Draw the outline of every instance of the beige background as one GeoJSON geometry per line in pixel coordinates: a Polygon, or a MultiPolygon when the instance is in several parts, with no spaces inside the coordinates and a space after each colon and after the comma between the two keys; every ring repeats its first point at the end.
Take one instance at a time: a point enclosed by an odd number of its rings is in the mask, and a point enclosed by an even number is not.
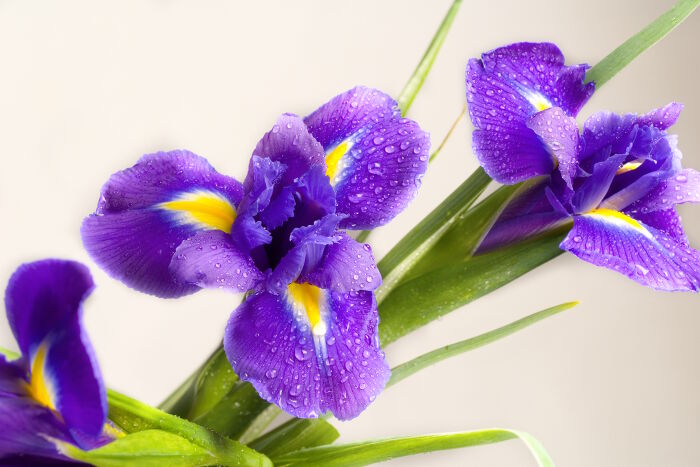
{"type": "MultiPolygon", "coordinates": [[[[204,359],[222,335],[223,324],[239,297],[210,291],[176,301],[164,301],[134,292],[100,272],[83,252],[78,232],[81,218],[95,208],[100,186],[112,172],[133,164],[142,153],[185,147],[207,157],[219,171],[242,178],[251,149],[280,112],[306,113],[354,84],[367,84],[397,95],[447,9],[450,1],[257,2],[95,1],[0,1],[0,213],[0,283],[4,284],[18,263],[48,256],[75,258],[90,264],[99,287],[86,305],[86,321],[109,385],[154,405],[204,359]]],[[[581,299],[580,307],[501,342],[435,366],[390,389],[356,421],[338,424],[343,441],[499,426],[526,430],[540,439],[560,466],[691,466],[700,464],[700,340],[698,295],[657,293],[567,255],[388,348],[391,365],[443,344],[459,340],[562,301],[581,299]]],[[[570,63],[595,62],[671,5],[672,1],[466,1],[433,71],[410,113],[439,142],[465,100],[463,77],[466,60],[485,50],[516,40],[552,40],[560,45],[570,63]]],[[[698,88],[700,14],[696,15],[625,70],[592,98],[580,117],[605,109],[642,112],[675,99],[687,104],[676,131],[688,166],[700,167],[700,92],[698,88]]],[[[418,198],[408,210],[373,238],[378,257],[477,167],[469,148],[469,126],[463,122],[427,175],[418,198]]],[[[534,465],[523,445],[514,442],[393,461],[395,465],[534,465]]],[[[685,206],[681,209],[690,238],[700,247],[700,207],[685,206]]],[[[15,348],[4,317],[0,319],[0,344],[15,348]]]]}

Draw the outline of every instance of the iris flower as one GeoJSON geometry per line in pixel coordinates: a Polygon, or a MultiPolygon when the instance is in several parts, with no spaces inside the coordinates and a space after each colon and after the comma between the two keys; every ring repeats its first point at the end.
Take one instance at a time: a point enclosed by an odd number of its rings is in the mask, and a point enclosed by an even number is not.
{"type": "Polygon", "coordinates": [[[244,183],[217,173],[204,159],[184,150],[146,155],[133,167],[112,176],[103,189],[96,213],[85,220],[82,231],[84,243],[91,256],[112,275],[135,289],[163,297],[179,297],[210,286],[251,294],[232,314],[226,328],[224,346],[229,360],[241,379],[251,382],[262,397],[298,417],[316,417],[329,410],[340,420],[357,416],[382,391],[390,373],[377,339],[378,313],[373,291],[382,282],[369,246],[356,242],[344,230],[369,229],[383,225],[403,210],[414,196],[427,167],[429,139],[416,123],[402,117],[395,101],[377,90],[359,87],[339,95],[303,119],[293,114],[282,115],[254,149],[244,183]]]}
{"type": "Polygon", "coordinates": [[[105,389],[97,362],[89,340],[81,324],[81,303],[93,290],[93,282],[86,267],[76,262],[57,260],[45,260],[20,266],[10,279],[5,296],[7,317],[22,354],[20,360],[8,361],[0,354],[0,465],[34,465],[41,462],[71,462],[56,449],[56,442],[69,443],[84,449],[95,448],[113,438],[114,429],[106,423],[107,406],[105,389]]]}
{"type": "Polygon", "coordinates": [[[617,271],[644,285],[663,290],[697,291],[700,286],[700,253],[690,247],[675,208],[676,204],[700,201],[700,174],[692,169],[682,169],[676,136],[665,131],[676,122],[683,106],[673,103],[644,115],[619,115],[608,112],[597,113],[586,121],[581,135],[573,116],[594,88],[582,84],[584,68],[578,67],[547,71],[553,62],[560,64],[564,61],[551,55],[558,49],[550,44],[515,44],[484,55],[484,66],[480,73],[477,60],[471,61],[467,73],[467,89],[470,112],[476,128],[487,128],[488,138],[475,132],[474,149],[486,171],[497,179],[506,183],[524,180],[537,175],[548,175],[547,180],[518,199],[502,214],[480,247],[482,252],[529,236],[556,225],[573,221],[573,226],[559,247],[591,263],[617,271]],[[540,76],[571,76],[576,69],[577,81],[564,84],[561,77],[551,82],[548,90],[534,80],[519,78],[534,70],[544,70],[540,76]],[[531,103],[547,101],[540,108],[533,104],[526,109],[523,99],[531,103]],[[489,97],[491,90],[500,90],[498,101],[489,97]]]}

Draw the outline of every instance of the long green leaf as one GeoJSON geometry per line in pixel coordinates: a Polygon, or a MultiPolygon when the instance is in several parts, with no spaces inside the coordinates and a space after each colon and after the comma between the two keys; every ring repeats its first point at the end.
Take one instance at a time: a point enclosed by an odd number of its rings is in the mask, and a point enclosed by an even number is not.
{"type": "Polygon", "coordinates": [[[68,443],[57,442],[59,450],[69,457],[100,467],[118,467],[122,466],[147,467],[160,467],[165,465],[175,467],[196,467],[220,464],[221,460],[215,455],[205,449],[171,433],[158,430],[144,430],[116,440],[100,448],[89,451],[84,451],[68,443]]]}
{"type": "Polygon", "coordinates": [[[201,426],[147,405],[114,391],[108,390],[109,418],[128,433],[133,433],[148,430],[159,430],[174,434],[198,446],[215,455],[221,464],[230,465],[271,466],[269,459],[265,456],[240,443],[220,435],[201,426]]]}
{"type": "Polygon", "coordinates": [[[554,463],[540,442],[527,433],[506,429],[495,428],[461,433],[439,434],[389,439],[330,446],[326,446],[298,451],[273,459],[275,466],[280,467],[302,466],[311,467],[322,466],[326,467],[339,466],[362,466],[384,461],[399,457],[451,449],[490,444],[517,438],[524,442],[541,467],[553,467],[554,463]]]}
{"type": "Polygon", "coordinates": [[[432,40],[419,63],[398,97],[397,100],[398,105],[401,110],[403,116],[407,113],[412,103],[422,86],[444,42],[461,5],[462,0],[454,0],[432,40]]]}
{"type": "Polygon", "coordinates": [[[627,40],[604,58],[587,73],[586,78],[588,82],[592,81],[596,83],[596,89],[600,87],[614,76],[639,55],[660,40],[688,17],[700,4],[700,0],[680,0],[674,6],[643,29],[627,40]]]}
{"type": "Polygon", "coordinates": [[[434,270],[401,283],[383,301],[379,307],[380,321],[379,330],[381,343],[385,345],[457,308],[497,289],[562,253],[558,246],[570,226],[563,226],[540,236],[464,261],[434,270]]]}
{"type": "Polygon", "coordinates": [[[285,454],[302,449],[316,447],[330,444],[339,437],[339,433],[332,425],[322,418],[316,419],[303,419],[295,418],[285,423],[261,437],[251,443],[250,447],[271,457],[279,457],[285,454]]]}
{"type": "Polygon", "coordinates": [[[476,200],[489,184],[491,180],[481,168],[479,168],[407,234],[379,261],[378,266],[383,278],[383,284],[377,292],[378,302],[402,280],[404,276],[435,244],[449,229],[461,213],[465,212],[476,200]]]}
{"type": "Polygon", "coordinates": [[[481,347],[513,334],[540,321],[576,306],[579,302],[567,302],[535,313],[501,327],[477,336],[456,343],[450,344],[417,357],[392,369],[392,374],[387,387],[397,383],[419,371],[427,367],[444,360],[481,347]]]}

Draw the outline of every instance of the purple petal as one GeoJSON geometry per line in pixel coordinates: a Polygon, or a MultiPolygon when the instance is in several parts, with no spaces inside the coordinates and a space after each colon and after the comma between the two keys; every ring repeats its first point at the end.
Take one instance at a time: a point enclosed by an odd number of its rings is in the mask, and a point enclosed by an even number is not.
{"type": "Polygon", "coordinates": [[[0,398],[5,397],[21,395],[25,394],[25,377],[27,372],[23,360],[10,362],[6,360],[4,355],[0,354],[0,398]]]}
{"type": "MultiPolygon", "coordinates": [[[[51,459],[56,462],[63,459],[69,460],[61,455],[47,437],[66,442],[73,442],[72,438],[65,427],[49,409],[36,404],[28,398],[16,397],[0,397],[0,420],[2,420],[2,429],[0,429],[0,465],[37,465],[33,461],[51,459]],[[24,463],[27,456],[32,463],[24,463]]],[[[48,463],[46,465],[56,465],[48,463]]]]}
{"type": "Polygon", "coordinates": [[[229,232],[236,215],[235,207],[242,198],[242,185],[233,179],[219,174],[204,159],[184,150],[145,155],[135,166],[113,175],[103,188],[97,212],[85,219],[81,231],[84,245],[93,259],[113,277],[137,290],[163,297],[177,297],[195,292],[199,287],[178,283],[167,270],[174,252],[181,242],[198,231],[216,229],[229,232]]]}
{"type": "Polygon", "coordinates": [[[517,242],[541,233],[568,218],[568,217],[559,212],[546,212],[527,215],[513,218],[498,222],[493,226],[479,246],[477,252],[479,254],[517,242]]]}
{"type": "MultiPolygon", "coordinates": [[[[253,151],[253,155],[281,162],[286,168],[281,180],[282,185],[287,185],[316,165],[324,166],[324,152],[322,147],[310,133],[300,117],[290,114],[283,114],[277,121],[271,130],[264,135],[253,151]]],[[[253,159],[251,160],[248,174],[243,185],[248,189],[252,181],[253,159]]]]}
{"type": "MultiPolygon", "coordinates": [[[[555,44],[549,43],[529,43],[524,42],[513,44],[493,50],[482,55],[482,60],[486,71],[496,77],[519,88],[521,93],[527,95],[530,101],[543,97],[554,106],[561,107],[568,115],[575,116],[581,108],[594,92],[595,87],[593,83],[584,84],[586,65],[564,66],[564,56],[555,44]]],[[[544,110],[539,107],[535,110],[544,110]]]]}
{"type": "Polygon", "coordinates": [[[528,119],[527,126],[537,134],[558,162],[558,167],[561,175],[569,188],[573,190],[573,179],[578,171],[579,133],[575,118],[567,116],[561,108],[553,107],[536,114],[528,119]]]}
{"type": "Polygon", "coordinates": [[[675,124],[683,108],[683,104],[672,102],[661,108],[655,109],[646,114],[637,117],[637,122],[641,125],[651,125],[661,130],[665,130],[674,124],[675,124]]]}
{"type": "Polygon", "coordinates": [[[267,208],[271,201],[276,188],[287,168],[285,164],[266,157],[261,157],[253,155],[250,160],[248,173],[245,182],[245,193],[239,207],[239,213],[254,216],[267,208]]]}
{"type": "Polygon", "coordinates": [[[10,279],[5,296],[7,316],[23,355],[27,358],[32,374],[30,386],[32,394],[46,394],[37,401],[56,409],[60,413],[70,429],[87,436],[99,436],[106,419],[107,407],[105,389],[94,352],[81,324],[81,303],[90,293],[94,285],[86,267],[76,262],[57,260],[45,260],[20,266],[10,279]]]}
{"type": "Polygon", "coordinates": [[[377,334],[378,317],[372,292],[333,293],[304,284],[299,287],[316,291],[308,297],[318,309],[319,320],[314,324],[306,305],[290,293],[280,296],[264,293],[251,297],[233,313],[227,326],[224,342],[226,353],[235,371],[243,380],[250,381],[264,399],[277,405],[294,416],[308,418],[318,417],[329,409],[339,420],[356,417],[382,390],[391,374],[379,346],[377,334]]]}
{"type": "Polygon", "coordinates": [[[562,249],[569,251],[585,261],[617,271],[642,284],[656,289],[670,291],[697,291],[700,286],[700,253],[686,245],[681,244],[663,232],[647,226],[624,214],[607,210],[599,210],[592,213],[575,217],[573,228],[561,244],[562,249]]]}
{"type": "Polygon", "coordinates": [[[224,288],[243,293],[251,289],[265,277],[257,268],[249,254],[238,247],[227,233],[216,230],[199,232],[182,243],[176,250],[170,265],[170,271],[178,280],[204,288],[224,288]]]}
{"type": "Polygon", "coordinates": [[[636,211],[625,211],[626,214],[632,217],[645,225],[649,226],[666,234],[676,242],[683,245],[688,245],[689,243],[682,226],[680,217],[677,213],[675,208],[671,207],[670,209],[654,211],[644,213],[636,211]]]}
{"type": "Polygon", "coordinates": [[[359,229],[372,228],[385,224],[396,216],[414,197],[427,166],[430,145],[429,136],[412,120],[401,118],[396,102],[385,94],[373,89],[357,87],[335,97],[305,119],[306,124],[325,149],[326,171],[335,190],[339,211],[349,216],[340,224],[344,228],[359,229]]]}
{"type": "Polygon", "coordinates": [[[593,83],[583,84],[586,66],[564,67],[564,56],[554,44],[517,43],[483,54],[481,60],[470,59],[466,72],[467,101],[470,115],[474,128],[472,146],[481,165],[491,177],[502,183],[513,184],[535,176],[549,174],[554,168],[552,158],[541,142],[526,125],[528,118],[538,112],[555,106],[561,108],[566,115],[574,116],[595,90],[593,83]]]}
{"type": "Polygon", "coordinates": [[[632,114],[620,115],[610,112],[599,112],[589,117],[585,122],[582,136],[583,144],[583,150],[580,156],[580,161],[591,158],[590,167],[583,167],[589,172],[594,164],[603,160],[610,155],[627,154],[631,149],[636,136],[635,126],[636,122],[636,116],[632,114]]]}
{"type": "Polygon", "coordinates": [[[648,212],[660,210],[665,210],[677,204],[688,203],[695,203],[700,202],[700,172],[690,169],[684,169],[679,173],[662,181],[656,188],[629,208],[634,211],[644,212],[648,212]]]}
{"type": "Polygon", "coordinates": [[[381,275],[378,270],[369,244],[360,244],[346,234],[341,234],[340,240],[328,246],[317,268],[311,272],[305,277],[305,281],[313,284],[319,287],[337,292],[344,292],[366,290],[370,291],[376,289],[382,282],[381,275]]]}
{"type": "Polygon", "coordinates": [[[608,191],[617,171],[627,156],[624,154],[618,154],[595,164],[592,173],[576,191],[572,200],[572,204],[576,213],[586,213],[598,207],[608,191]]]}

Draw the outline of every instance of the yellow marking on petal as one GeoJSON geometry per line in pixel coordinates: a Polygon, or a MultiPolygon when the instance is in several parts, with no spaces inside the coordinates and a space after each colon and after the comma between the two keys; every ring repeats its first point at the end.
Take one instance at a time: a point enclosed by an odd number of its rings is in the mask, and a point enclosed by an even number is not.
{"type": "Polygon", "coordinates": [[[549,109],[553,106],[551,102],[543,95],[537,92],[533,91],[529,89],[522,89],[522,94],[528,101],[538,112],[549,109]]]}
{"type": "Polygon", "coordinates": [[[289,294],[296,306],[302,308],[308,319],[314,335],[324,335],[327,330],[327,325],[323,320],[321,314],[321,306],[320,302],[322,298],[321,289],[313,285],[306,283],[298,283],[294,282],[288,285],[289,294]]]}
{"type": "Polygon", "coordinates": [[[338,172],[341,160],[350,148],[352,144],[346,141],[344,141],[328,153],[327,154],[325,160],[327,168],[326,170],[326,174],[330,179],[332,184],[338,172]]]}
{"type": "Polygon", "coordinates": [[[160,204],[159,207],[165,210],[171,211],[181,216],[181,222],[198,225],[206,229],[216,229],[227,233],[231,232],[232,225],[236,217],[236,212],[234,206],[225,198],[221,195],[217,193],[209,191],[197,191],[195,192],[182,194],[179,198],[166,202],[160,204]]]}
{"type": "Polygon", "coordinates": [[[112,425],[112,424],[108,422],[103,425],[103,434],[113,439],[119,439],[125,437],[126,435],[122,430],[112,425]]]}
{"type": "Polygon", "coordinates": [[[587,214],[601,217],[605,220],[624,225],[630,226],[647,237],[653,237],[651,233],[639,222],[633,218],[621,212],[610,209],[601,208],[592,211],[587,214]]]}
{"type": "Polygon", "coordinates": [[[626,163],[616,171],[616,174],[621,174],[632,171],[638,168],[642,165],[643,162],[633,161],[635,162],[630,162],[626,163]]]}
{"type": "Polygon", "coordinates": [[[46,344],[42,343],[39,347],[32,361],[30,381],[27,388],[31,397],[40,404],[53,410],[55,410],[55,406],[52,400],[51,392],[45,377],[45,368],[47,348],[46,344]]]}

